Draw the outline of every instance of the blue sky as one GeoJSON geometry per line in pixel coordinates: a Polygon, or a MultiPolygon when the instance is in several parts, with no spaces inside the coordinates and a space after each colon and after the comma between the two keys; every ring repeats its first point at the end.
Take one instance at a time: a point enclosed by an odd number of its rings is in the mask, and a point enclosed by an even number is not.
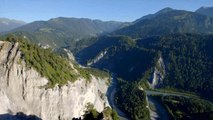
{"type": "Polygon", "coordinates": [[[38,20],[47,20],[51,18],[60,17],[67,17],[88,18],[105,20],[128,21],[132,21],[141,17],[148,14],[154,13],[163,8],[168,7],[186,10],[193,11],[197,9],[202,6],[213,6],[213,0],[0,0],[0,17],[5,17],[7,18],[23,20],[23,21],[30,22],[38,20]]]}

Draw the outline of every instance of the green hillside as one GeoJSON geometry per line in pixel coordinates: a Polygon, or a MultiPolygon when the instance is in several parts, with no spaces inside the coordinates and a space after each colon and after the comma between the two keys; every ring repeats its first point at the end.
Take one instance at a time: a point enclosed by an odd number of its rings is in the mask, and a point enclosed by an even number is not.
{"type": "Polygon", "coordinates": [[[150,38],[145,41],[142,40],[138,41],[138,45],[142,47],[147,47],[147,49],[155,49],[161,52],[162,56],[165,60],[166,64],[166,72],[167,72],[162,86],[165,87],[171,87],[196,92],[201,92],[202,94],[209,95],[213,90],[213,77],[212,79],[213,71],[213,55],[211,51],[213,51],[213,37],[212,35],[208,36],[197,35],[191,34],[172,34],[174,35],[162,36],[158,38],[150,38]]]}
{"type": "Polygon", "coordinates": [[[125,27],[114,32],[113,34],[119,35],[123,35],[130,36],[134,38],[144,38],[152,36],[163,35],[175,33],[203,33],[207,34],[209,33],[213,33],[213,18],[203,15],[193,12],[184,11],[180,10],[170,10],[164,13],[155,15],[156,16],[149,18],[151,19],[143,19],[139,21],[138,20],[135,24],[125,27]]]}
{"type": "Polygon", "coordinates": [[[39,43],[42,45],[48,45],[54,48],[57,47],[62,47],[69,46],[73,47],[73,43],[74,44],[81,39],[85,38],[89,38],[100,34],[104,34],[112,31],[121,27],[122,27],[123,22],[119,22],[109,21],[105,22],[98,20],[94,20],[83,18],[68,18],[61,17],[57,18],[51,19],[47,21],[36,21],[23,26],[18,28],[11,31],[9,32],[13,32],[19,35],[26,36],[31,41],[37,44],[39,43]]]}
{"type": "Polygon", "coordinates": [[[213,53],[210,51],[213,51],[213,36],[211,35],[185,34],[171,34],[171,35],[152,37],[135,41],[128,37],[110,37],[106,37],[97,41],[96,43],[80,52],[78,57],[82,59],[82,64],[86,64],[97,57],[101,51],[107,50],[107,54],[106,54],[98,61],[94,64],[92,66],[103,69],[107,69],[122,78],[129,81],[141,80],[146,73],[152,73],[155,66],[155,63],[158,58],[160,53],[165,62],[166,68],[166,74],[161,87],[166,88],[175,88],[207,95],[213,91],[213,81],[212,77],[213,73],[213,53]],[[124,38],[128,39],[129,42],[123,42],[126,40],[124,38]]]}
{"type": "MultiPolygon", "coordinates": [[[[41,76],[46,77],[49,81],[46,87],[54,87],[57,83],[60,87],[61,86],[65,84],[69,81],[72,82],[76,81],[79,77],[82,77],[89,81],[90,81],[92,75],[103,78],[109,78],[109,74],[107,72],[96,70],[98,69],[90,68],[81,68],[78,64],[73,61],[69,61],[68,59],[58,55],[53,52],[52,53],[52,49],[43,49],[36,45],[29,42],[21,37],[13,36],[15,35],[11,35],[5,38],[1,38],[1,40],[5,40],[13,43],[18,42],[20,47],[20,50],[22,53],[21,59],[23,59],[28,67],[32,67],[38,71],[41,75],[41,76]]],[[[21,62],[20,60],[20,64],[22,64],[21,62]]],[[[110,81],[105,81],[108,82],[110,81]]]]}
{"type": "Polygon", "coordinates": [[[120,77],[124,79],[134,81],[139,79],[142,78],[143,74],[149,69],[151,69],[154,64],[154,61],[155,55],[154,51],[141,48],[137,47],[135,41],[132,39],[128,37],[124,36],[106,36],[100,38],[92,45],[84,49],[77,54],[77,58],[79,58],[79,62],[82,64],[86,65],[90,62],[92,61],[104,51],[107,51],[106,55],[94,64],[92,66],[97,68],[106,69],[116,74],[120,77]]]}

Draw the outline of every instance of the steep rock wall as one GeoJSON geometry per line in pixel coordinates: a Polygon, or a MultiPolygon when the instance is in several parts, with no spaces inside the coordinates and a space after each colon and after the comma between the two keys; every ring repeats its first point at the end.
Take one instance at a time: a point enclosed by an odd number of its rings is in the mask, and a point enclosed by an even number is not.
{"type": "Polygon", "coordinates": [[[159,57],[159,58],[154,69],[154,70],[151,80],[150,78],[150,83],[149,84],[151,88],[154,88],[159,87],[159,86],[162,82],[165,76],[166,71],[165,70],[165,65],[162,57],[159,57]]]}
{"type": "Polygon", "coordinates": [[[105,51],[100,52],[94,59],[87,63],[88,66],[90,66],[96,63],[100,60],[107,54],[107,50],[103,50],[105,51]]]}

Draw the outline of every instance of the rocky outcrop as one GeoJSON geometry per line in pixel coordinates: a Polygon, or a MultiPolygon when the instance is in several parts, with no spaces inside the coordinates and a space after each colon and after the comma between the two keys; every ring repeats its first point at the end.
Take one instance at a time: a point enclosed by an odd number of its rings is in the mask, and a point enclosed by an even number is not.
{"type": "Polygon", "coordinates": [[[99,113],[103,110],[105,106],[108,106],[108,102],[105,96],[107,90],[107,86],[104,80],[96,77],[92,76],[91,82],[87,82],[84,78],[80,78],[73,83],[68,82],[67,84],[61,87],[57,86],[57,85],[53,88],[47,88],[43,87],[49,82],[45,77],[41,77],[39,73],[32,68],[26,66],[24,61],[21,58],[21,54],[18,43],[12,44],[12,43],[0,41],[0,103],[0,114],[10,113],[15,115],[18,112],[22,112],[28,115],[31,114],[35,115],[45,120],[69,120],[73,117],[79,117],[84,114],[85,107],[87,103],[92,103],[99,113]]]}
{"type": "Polygon", "coordinates": [[[63,50],[66,52],[69,60],[75,61],[75,58],[72,52],[71,52],[67,49],[64,48],[63,50]]]}
{"type": "Polygon", "coordinates": [[[102,59],[107,53],[107,50],[105,50],[101,52],[100,51],[99,55],[97,55],[94,59],[87,63],[88,66],[90,66],[96,63],[102,59]]]}
{"type": "Polygon", "coordinates": [[[165,65],[162,57],[159,57],[159,58],[154,69],[154,71],[151,79],[150,80],[149,84],[151,88],[155,88],[160,86],[161,82],[162,83],[165,76],[166,71],[165,70],[165,65]]]}

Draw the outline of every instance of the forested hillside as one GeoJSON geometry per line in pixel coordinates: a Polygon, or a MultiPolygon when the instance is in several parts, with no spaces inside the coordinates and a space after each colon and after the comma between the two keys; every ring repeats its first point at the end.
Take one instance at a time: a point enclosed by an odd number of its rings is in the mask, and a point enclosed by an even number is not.
{"type": "Polygon", "coordinates": [[[10,32],[27,37],[32,42],[37,44],[39,43],[42,45],[47,45],[54,48],[61,47],[65,47],[69,46],[74,47],[75,43],[81,39],[93,37],[98,35],[107,33],[111,32],[116,29],[120,28],[123,24],[122,22],[108,21],[106,22],[98,20],[94,20],[83,18],[73,18],[57,17],[59,18],[54,18],[47,21],[37,21],[30,23],[18,28],[11,31],[10,32]]]}
{"type": "Polygon", "coordinates": [[[166,73],[163,82],[160,86],[164,88],[175,88],[184,90],[188,91],[197,92],[202,94],[209,95],[213,90],[213,81],[212,77],[213,73],[213,53],[210,51],[213,51],[213,36],[211,35],[185,34],[172,34],[170,35],[161,36],[155,37],[151,37],[135,41],[130,38],[122,36],[123,37],[106,37],[97,41],[96,43],[80,52],[79,54],[83,64],[87,64],[87,63],[95,60],[100,53],[103,53],[103,51],[108,51],[102,57],[95,62],[92,66],[103,69],[106,69],[117,74],[119,78],[120,77],[126,80],[139,80],[143,79],[144,75],[147,74],[151,76],[146,78],[147,82],[150,79],[155,66],[156,61],[160,55],[164,60],[166,67],[166,73]]]}
{"type": "Polygon", "coordinates": [[[181,10],[171,10],[171,9],[166,11],[161,14],[155,13],[157,14],[152,15],[152,17],[148,19],[139,19],[136,23],[113,32],[113,34],[130,36],[134,38],[144,38],[152,36],[163,35],[175,33],[203,33],[207,34],[209,33],[213,33],[213,18],[208,16],[202,15],[194,12],[190,12],[181,10]]]}
{"type": "Polygon", "coordinates": [[[26,66],[35,68],[41,75],[42,76],[46,77],[49,81],[47,86],[45,87],[53,87],[57,84],[61,86],[67,83],[68,81],[73,82],[79,78],[79,77],[83,77],[87,80],[90,81],[91,77],[91,75],[104,78],[105,77],[109,77],[109,74],[106,72],[91,68],[82,68],[74,61],[69,61],[68,59],[58,55],[53,52],[52,49],[43,49],[36,45],[31,43],[26,39],[12,35],[11,35],[6,38],[2,38],[1,40],[5,40],[14,43],[12,44],[19,43],[20,47],[20,51],[22,52],[22,59],[26,62],[26,66]]]}
{"type": "Polygon", "coordinates": [[[144,47],[148,49],[154,49],[161,52],[162,53],[162,57],[165,59],[166,63],[166,75],[164,81],[162,85],[164,87],[171,87],[196,92],[203,92],[201,93],[209,96],[213,89],[213,77],[212,79],[213,71],[213,53],[210,51],[213,51],[213,37],[212,35],[208,36],[197,35],[191,34],[174,34],[172,35],[163,36],[159,37],[155,37],[143,40],[138,41],[138,45],[142,47],[144,47]]]}
{"type": "Polygon", "coordinates": [[[101,37],[92,45],[84,49],[77,54],[77,58],[79,58],[79,62],[85,65],[88,65],[88,63],[92,63],[91,66],[102,69],[106,69],[114,73],[120,77],[124,79],[134,81],[140,79],[144,75],[145,71],[149,70],[150,69],[154,66],[154,59],[156,54],[154,51],[141,48],[137,47],[136,42],[132,39],[128,37],[124,36],[104,36],[106,37],[101,37]]]}

